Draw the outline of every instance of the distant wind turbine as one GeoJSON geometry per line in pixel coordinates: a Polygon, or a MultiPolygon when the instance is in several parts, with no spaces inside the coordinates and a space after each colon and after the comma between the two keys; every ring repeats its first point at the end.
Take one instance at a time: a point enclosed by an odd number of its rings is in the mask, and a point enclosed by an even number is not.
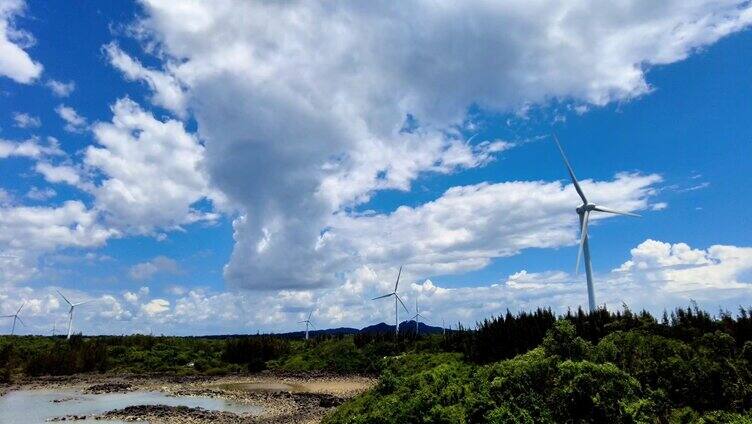
{"type": "Polygon", "coordinates": [[[301,321],[297,322],[300,324],[305,323],[306,328],[305,333],[305,340],[309,340],[309,326],[315,329],[315,327],[311,321],[311,318],[313,311],[312,309],[309,314],[308,319],[301,321]]]}
{"type": "Polygon", "coordinates": [[[418,302],[417,297],[416,300],[416,314],[411,318],[415,320],[416,326],[416,336],[419,335],[419,318],[422,318],[427,321],[425,317],[421,315],[419,311],[418,302]]]}
{"type": "Polygon", "coordinates": [[[70,308],[68,313],[69,317],[68,327],[68,331],[66,339],[69,340],[71,336],[72,332],[72,328],[73,312],[75,307],[91,302],[91,300],[75,303],[70,302],[59,290],[56,290],[59,295],[65,300],[65,302],[69,304],[70,308]]]}
{"type": "Polygon", "coordinates": [[[560,152],[572,182],[578,194],[582,200],[583,204],[575,209],[580,219],[581,234],[575,271],[578,275],[580,259],[584,255],[585,270],[587,281],[589,308],[591,312],[596,311],[596,304],[593,285],[592,274],[592,269],[588,237],[588,225],[590,213],[593,211],[638,217],[641,216],[633,213],[624,212],[596,205],[588,201],[576,178],[573,170],[568,161],[561,145],[554,133],[553,138],[560,152]]]}
{"type": "Polygon", "coordinates": [[[409,313],[408,309],[407,309],[402,300],[398,295],[397,292],[399,281],[401,274],[402,266],[400,266],[397,278],[394,289],[391,293],[374,298],[371,300],[375,300],[389,297],[394,295],[395,301],[395,336],[397,336],[399,331],[398,307],[400,303],[405,310],[405,311],[409,313]]]}
{"type": "Polygon", "coordinates": [[[13,318],[13,321],[11,335],[14,335],[16,325],[16,321],[20,322],[21,324],[25,326],[25,324],[21,318],[19,316],[20,311],[21,311],[26,304],[26,302],[24,302],[18,309],[16,313],[11,315],[0,316],[0,318],[13,318]]]}

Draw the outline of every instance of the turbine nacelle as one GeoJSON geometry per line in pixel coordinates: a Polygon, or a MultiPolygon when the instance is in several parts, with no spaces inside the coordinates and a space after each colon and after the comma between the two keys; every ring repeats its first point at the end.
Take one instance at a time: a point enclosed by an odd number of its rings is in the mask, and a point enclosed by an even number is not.
{"type": "Polygon", "coordinates": [[[576,208],[576,212],[581,215],[585,213],[585,212],[589,212],[594,210],[596,209],[596,205],[592,203],[587,203],[589,204],[584,204],[576,208]]]}

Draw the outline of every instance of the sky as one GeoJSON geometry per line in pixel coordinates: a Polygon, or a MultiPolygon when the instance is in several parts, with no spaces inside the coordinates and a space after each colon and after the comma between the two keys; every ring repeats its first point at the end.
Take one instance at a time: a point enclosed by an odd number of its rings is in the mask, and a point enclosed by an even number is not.
{"type": "Polygon", "coordinates": [[[625,1],[606,5],[592,1],[352,2],[59,2],[0,0],[0,315],[14,314],[22,304],[20,334],[49,334],[67,326],[67,308],[57,290],[73,301],[92,300],[75,311],[74,330],[89,334],[145,333],[187,335],[292,331],[310,313],[317,327],[357,327],[395,320],[391,301],[369,299],[390,292],[402,265],[399,293],[413,313],[416,300],[429,323],[473,324],[492,315],[547,306],[558,313],[587,306],[585,275],[575,270],[579,236],[576,195],[551,136],[557,134],[589,199],[642,217],[593,215],[590,236],[597,305],[657,312],[694,303],[713,312],[752,305],[752,187],[750,183],[752,70],[752,5],[744,1],[625,1]]]}

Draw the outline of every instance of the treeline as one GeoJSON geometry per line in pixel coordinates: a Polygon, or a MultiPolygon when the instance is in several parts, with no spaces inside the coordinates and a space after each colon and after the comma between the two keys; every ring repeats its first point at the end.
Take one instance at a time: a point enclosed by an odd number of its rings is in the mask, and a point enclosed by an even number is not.
{"type": "Polygon", "coordinates": [[[736,316],[727,311],[720,311],[716,317],[694,305],[686,308],[678,308],[670,313],[664,312],[659,321],[646,310],[635,314],[625,304],[622,310],[613,312],[603,309],[589,313],[582,310],[568,311],[565,315],[558,317],[549,309],[540,309],[530,312],[521,312],[515,315],[510,313],[490,318],[478,323],[475,329],[465,329],[460,326],[458,330],[447,333],[442,342],[442,350],[449,351],[462,352],[467,360],[477,363],[488,363],[510,358],[526,352],[540,344],[547,333],[559,318],[572,323],[578,336],[594,344],[611,333],[640,328],[653,334],[689,342],[696,339],[704,334],[719,331],[730,335],[739,348],[746,342],[752,340],[752,308],[740,308],[736,316]]]}
{"type": "Polygon", "coordinates": [[[142,335],[85,337],[74,335],[69,341],[62,337],[18,336],[10,337],[0,337],[0,381],[8,381],[15,376],[67,375],[78,373],[104,372],[141,374],[151,373],[181,375],[188,374],[220,374],[243,371],[244,367],[225,361],[222,357],[227,349],[228,341],[173,337],[155,337],[142,335]]]}
{"type": "Polygon", "coordinates": [[[752,309],[740,309],[736,315],[722,311],[714,316],[693,306],[665,313],[657,319],[647,312],[634,313],[628,308],[613,312],[602,309],[592,313],[576,310],[557,317],[549,308],[514,314],[509,312],[480,322],[472,329],[459,327],[443,334],[416,335],[414,331],[402,330],[396,340],[393,333],[320,334],[307,341],[271,335],[231,336],[227,338],[128,336],[73,337],[69,342],[63,338],[30,336],[0,337],[0,380],[8,380],[14,376],[62,375],[87,372],[189,374],[220,374],[261,371],[269,368],[285,372],[380,373],[381,358],[412,352],[436,353],[445,352],[460,353],[463,360],[477,364],[487,364],[521,355],[540,345],[547,333],[557,321],[564,320],[571,323],[578,337],[594,345],[615,332],[637,330],[691,344],[706,334],[722,333],[731,337],[736,351],[752,338],[752,309]]]}

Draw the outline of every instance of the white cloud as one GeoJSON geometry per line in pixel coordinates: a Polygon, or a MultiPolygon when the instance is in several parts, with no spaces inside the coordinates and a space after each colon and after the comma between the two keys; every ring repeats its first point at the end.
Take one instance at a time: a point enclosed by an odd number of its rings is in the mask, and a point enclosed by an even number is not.
{"type": "Polygon", "coordinates": [[[28,251],[45,250],[53,250],[59,247],[87,247],[100,246],[109,238],[115,235],[117,231],[101,226],[97,221],[97,213],[90,210],[80,201],[67,201],[58,207],[49,206],[41,207],[19,206],[0,208],[0,245],[8,248],[28,251]]]}
{"type": "Polygon", "coordinates": [[[146,280],[158,273],[165,273],[176,274],[180,272],[178,263],[173,259],[163,256],[157,256],[151,260],[133,265],[128,272],[132,279],[139,280],[146,280]]]}
{"type": "Polygon", "coordinates": [[[677,191],[681,193],[695,191],[704,189],[710,186],[710,182],[703,182],[689,187],[678,189],[677,191]]]}
{"type": "MultiPolygon", "coordinates": [[[[93,207],[90,211],[98,225],[105,225],[112,234],[157,234],[156,230],[175,230],[182,225],[202,221],[213,221],[218,215],[205,207],[193,207],[196,203],[209,198],[213,204],[223,201],[223,197],[210,188],[202,167],[203,147],[192,134],[186,132],[181,122],[173,120],[159,121],[128,98],[118,101],[113,105],[113,122],[99,122],[90,127],[98,144],[89,146],[84,150],[83,163],[74,163],[69,158],[54,164],[51,155],[64,155],[55,139],[49,138],[49,146],[41,145],[35,138],[19,143],[0,140],[0,157],[23,156],[37,159],[33,169],[51,183],[63,183],[76,187],[93,196],[93,207]]],[[[70,123],[80,127],[85,121],[81,118],[70,123]]],[[[39,197],[42,193],[34,192],[30,195],[39,197]]]]}
{"type": "Polygon", "coordinates": [[[46,156],[60,156],[65,154],[59,147],[56,139],[50,137],[46,145],[40,143],[37,138],[32,138],[19,142],[0,139],[0,159],[4,159],[10,157],[24,157],[36,159],[46,156]]]}
{"type": "MultiPolygon", "coordinates": [[[[651,91],[644,72],[651,66],[675,62],[726,35],[744,28],[752,21],[752,5],[737,1],[634,1],[619,5],[588,2],[485,2],[437,5],[427,1],[350,3],[290,2],[279,3],[231,2],[194,3],[177,8],[172,1],[145,1],[145,17],[134,25],[137,33],[162,62],[160,71],[146,69],[112,44],[105,46],[112,62],[129,78],[144,80],[155,90],[154,103],[194,112],[205,147],[206,168],[212,182],[244,213],[234,224],[236,247],[224,274],[232,284],[256,287],[303,287],[330,280],[338,268],[320,262],[321,233],[351,206],[367,201],[377,189],[409,190],[416,177],[425,172],[447,173],[484,164],[501,145],[472,146],[458,133],[471,107],[505,113],[549,103],[553,99],[589,107],[631,99],[651,91]],[[410,131],[404,131],[408,115],[413,117],[410,131]]],[[[454,267],[470,268],[482,265],[488,252],[483,252],[454,267]]],[[[461,229],[447,236],[465,237],[461,229]]]]}
{"type": "Polygon", "coordinates": [[[22,0],[5,0],[0,3],[0,75],[5,76],[19,83],[26,84],[32,83],[41,73],[44,67],[39,63],[34,61],[25,50],[34,44],[34,39],[32,35],[15,27],[14,22],[15,18],[23,15],[26,3],[22,0]]]}
{"type": "Polygon", "coordinates": [[[47,162],[40,162],[42,161],[36,163],[34,169],[44,177],[47,182],[54,183],[63,183],[74,186],[79,186],[83,187],[85,185],[80,174],[80,170],[73,166],[69,165],[54,165],[47,162]]]}
{"type": "MultiPolygon", "coordinates": [[[[99,299],[77,310],[76,329],[89,333],[147,332],[154,329],[167,334],[213,334],[243,332],[291,331],[299,328],[294,324],[313,310],[313,320],[320,329],[338,326],[361,327],[383,321],[393,323],[393,303],[386,301],[370,301],[372,297],[392,289],[397,270],[393,268],[376,269],[362,267],[346,275],[345,282],[331,288],[299,291],[251,292],[212,292],[196,289],[172,293],[166,297],[149,298],[149,289],[143,288],[136,292],[125,292],[120,303],[117,296],[106,293],[96,295],[68,289],[62,291],[73,300],[99,299]]],[[[711,312],[719,307],[734,311],[740,305],[749,307],[752,302],[752,247],[712,246],[706,249],[696,249],[682,243],[671,244],[647,239],[631,252],[632,267],[594,275],[597,301],[613,310],[625,303],[633,308],[644,308],[657,315],[665,309],[688,305],[692,299],[711,312]]],[[[460,322],[470,327],[484,318],[510,311],[550,306],[557,314],[588,305],[584,277],[557,270],[538,272],[522,270],[492,282],[470,281],[463,287],[446,287],[430,280],[418,278],[411,268],[405,268],[399,292],[410,309],[418,299],[422,312],[436,326],[443,320],[450,326],[460,322]]],[[[0,285],[0,315],[27,300],[31,306],[25,318],[30,325],[24,332],[49,331],[50,323],[64,318],[65,309],[61,308],[53,287],[34,288],[0,285]]],[[[402,310],[400,317],[403,321],[408,316],[402,310]]]]}
{"type": "Polygon", "coordinates": [[[663,283],[667,291],[682,293],[705,292],[706,299],[713,299],[712,289],[724,290],[733,289],[745,289],[748,295],[752,293],[749,286],[752,282],[752,248],[721,245],[710,246],[707,250],[693,249],[685,243],[672,244],[648,239],[630,251],[632,258],[621,265],[615,272],[627,275],[632,279],[663,283]]]}
{"type": "Polygon", "coordinates": [[[129,291],[128,291],[123,294],[123,298],[128,302],[132,304],[134,304],[138,302],[139,298],[137,294],[129,291]]]}
{"type": "Polygon", "coordinates": [[[0,188],[0,206],[6,206],[12,203],[13,199],[13,196],[4,189],[0,188]]]}
{"type": "MultiPolygon", "coordinates": [[[[320,236],[312,255],[311,264],[288,280],[284,278],[300,266],[289,259],[286,241],[278,242],[276,228],[267,229],[262,245],[245,246],[256,241],[239,238],[237,227],[244,225],[242,220],[236,222],[236,253],[255,249],[253,259],[237,256],[235,266],[228,275],[230,281],[244,281],[243,287],[253,287],[256,281],[261,289],[269,281],[276,281],[276,287],[298,287],[302,281],[311,287],[320,284],[336,272],[355,268],[361,265],[383,269],[399,263],[408,264],[415,277],[461,272],[485,267],[494,258],[515,255],[524,249],[559,247],[577,243],[577,218],[572,209],[577,203],[577,195],[571,185],[563,186],[557,182],[506,182],[494,184],[484,183],[468,186],[451,188],[436,200],[413,208],[403,206],[391,213],[356,216],[338,213],[330,221],[326,231],[320,236]],[[276,264],[280,268],[272,268],[269,264],[276,264]]],[[[649,209],[649,198],[657,193],[656,184],[662,180],[659,175],[619,174],[615,180],[606,182],[581,181],[583,189],[590,194],[594,202],[627,211],[636,211],[649,209]]],[[[602,214],[593,216],[594,223],[614,216],[602,214]]]]}
{"type": "Polygon", "coordinates": [[[110,320],[128,320],[132,318],[132,313],[121,305],[115,296],[107,294],[109,295],[104,295],[97,299],[98,304],[96,310],[98,317],[110,320]]]}
{"type": "Polygon", "coordinates": [[[71,107],[67,106],[63,104],[59,104],[55,109],[56,113],[67,123],[64,128],[66,131],[75,133],[82,132],[87,128],[87,120],[76,112],[76,110],[71,107]]]}
{"type": "Polygon", "coordinates": [[[68,97],[75,89],[75,81],[70,81],[66,83],[52,79],[49,79],[45,84],[52,92],[55,96],[60,97],[68,97]]]}
{"type": "Polygon", "coordinates": [[[170,302],[164,299],[155,299],[141,306],[143,311],[143,312],[150,316],[158,315],[169,311],[170,302]]]}
{"type": "Polygon", "coordinates": [[[208,188],[208,182],[202,167],[204,149],[194,136],[186,131],[181,122],[175,120],[159,121],[128,98],[117,100],[112,109],[114,115],[111,123],[99,122],[93,125],[92,130],[99,146],[93,145],[86,148],[84,164],[104,177],[91,191],[95,198],[95,205],[112,224],[131,232],[140,233],[152,233],[155,228],[175,229],[181,225],[203,220],[212,220],[217,216],[210,212],[204,212],[192,207],[195,203],[215,194],[208,188]]]}
{"type": "Polygon", "coordinates": [[[170,74],[146,68],[142,64],[125,53],[114,43],[110,43],[103,47],[111,64],[123,73],[126,78],[131,81],[139,80],[145,82],[155,94],[151,99],[152,103],[165,108],[182,117],[185,116],[186,101],[184,92],[176,78],[170,74]]]}
{"type": "Polygon", "coordinates": [[[665,202],[658,202],[651,205],[651,210],[658,211],[666,209],[668,206],[669,205],[665,202]]]}
{"type": "Polygon", "coordinates": [[[39,272],[38,265],[40,258],[65,248],[76,249],[86,249],[102,246],[108,239],[121,235],[117,230],[102,225],[96,212],[88,208],[80,201],[68,200],[59,205],[33,206],[11,204],[0,204],[0,254],[8,257],[0,260],[0,280],[8,282],[18,282],[28,280],[39,272]]]}
{"type": "Polygon", "coordinates": [[[43,201],[48,200],[56,196],[57,194],[55,190],[49,187],[43,188],[39,188],[33,185],[26,194],[26,198],[27,197],[33,200],[39,201],[43,201]]]}
{"type": "Polygon", "coordinates": [[[14,112],[13,117],[15,123],[14,125],[19,128],[37,128],[41,126],[41,121],[38,117],[30,115],[26,113],[14,112]]]}

